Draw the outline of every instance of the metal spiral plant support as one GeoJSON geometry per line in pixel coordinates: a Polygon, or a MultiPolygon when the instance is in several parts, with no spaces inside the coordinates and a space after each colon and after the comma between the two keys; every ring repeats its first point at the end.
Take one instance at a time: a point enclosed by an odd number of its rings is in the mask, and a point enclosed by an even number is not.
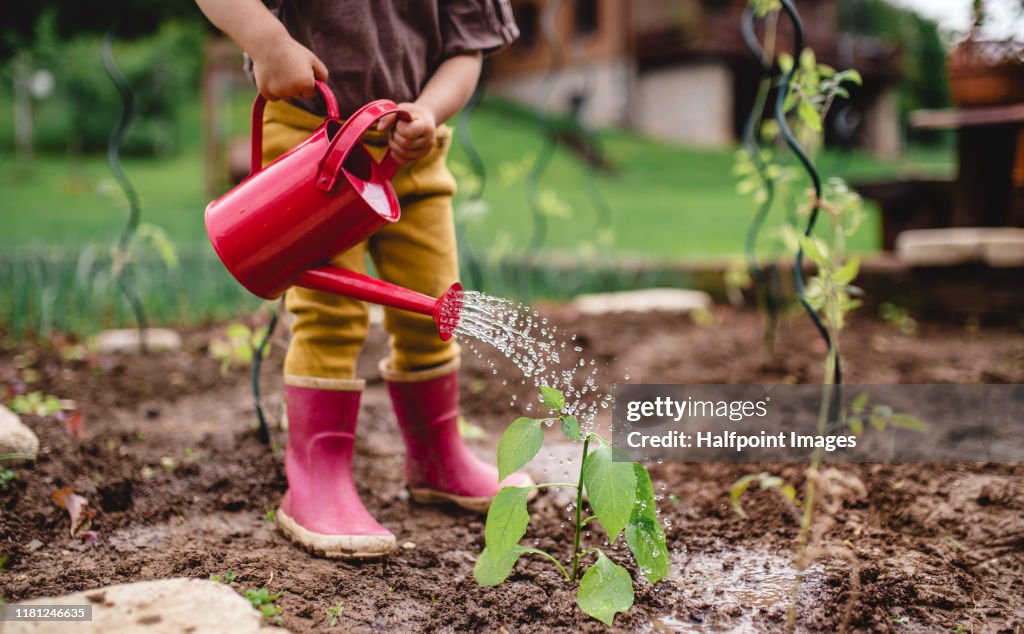
{"type": "MultiPolygon", "coordinates": [[[[470,122],[486,91],[486,80],[482,72],[481,76],[473,93],[460,114],[456,122],[456,134],[469,162],[471,169],[477,180],[475,189],[468,194],[468,200],[473,203],[479,203],[482,199],[486,184],[486,172],[485,165],[471,134],[470,122]]],[[[464,258],[471,288],[483,290],[483,273],[479,262],[468,241],[464,221],[456,218],[455,224],[458,246],[464,258]]]]}
{"type": "MultiPolygon", "coordinates": [[[[805,46],[805,35],[802,22],[791,0],[781,0],[782,7],[793,24],[794,30],[794,64],[783,75],[777,96],[775,116],[787,145],[797,157],[812,181],[814,192],[814,197],[804,236],[811,237],[821,208],[821,200],[823,193],[821,177],[810,158],[800,145],[788,124],[784,107],[795,71],[805,46]]],[[[820,315],[810,304],[805,291],[805,283],[802,270],[804,255],[803,245],[799,244],[797,251],[794,270],[795,284],[801,303],[828,347],[828,351],[834,361],[834,382],[837,387],[829,407],[829,418],[830,432],[834,432],[838,419],[842,380],[841,361],[832,338],[820,315]]]]}
{"type": "Polygon", "coordinates": [[[755,101],[746,121],[743,134],[743,141],[765,189],[766,197],[753,217],[746,236],[746,251],[749,270],[759,304],[764,307],[768,319],[765,335],[766,345],[771,349],[774,343],[779,307],[765,270],[760,264],[756,252],[758,238],[774,201],[775,191],[774,180],[767,175],[767,166],[761,157],[758,133],[775,73],[773,60],[762,47],[755,33],[755,12],[749,4],[744,11],[741,25],[743,38],[747,47],[758,62],[761,69],[761,79],[755,101]]]}
{"type": "MultiPolygon", "coordinates": [[[[593,70],[592,66],[583,54],[574,55],[576,65],[580,68],[583,79],[582,90],[578,93],[579,99],[573,103],[572,120],[576,130],[587,149],[591,150],[596,158],[602,156],[600,139],[593,128],[587,123],[583,113],[593,91],[593,70]]],[[[596,212],[597,229],[611,230],[612,216],[612,209],[597,186],[597,171],[593,162],[587,160],[584,156],[584,181],[589,199],[596,212]]]]}
{"type": "Polygon", "coordinates": [[[528,245],[528,254],[526,266],[528,276],[533,256],[546,240],[547,230],[547,221],[540,207],[539,196],[539,180],[553,158],[558,141],[556,132],[547,109],[547,101],[561,75],[565,60],[554,19],[566,0],[556,0],[545,5],[541,17],[541,26],[544,37],[552,56],[551,64],[542,80],[534,101],[534,112],[535,118],[544,135],[544,144],[526,176],[524,185],[527,201],[532,213],[533,221],[533,232],[528,245]]]}
{"type": "Polygon", "coordinates": [[[254,400],[254,405],[258,421],[260,440],[265,444],[270,444],[270,436],[269,427],[263,407],[261,397],[260,378],[263,358],[272,336],[279,320],[279,309],[283,309],[286,300],[282,297],[278,305],[274,309],[265,334],[258,345],[253,347],[253,361],[251,377],[252,392],[254,400]]]}
{"type": "Polygon", "coordinates": [[[147,351],[145,336],[147,321],[146,313],[133,281],[129,259],[129,252],[131,241],[139,226],[141,213],[141,208],[138,194],[124,171],[120,158],[120,151],[135,114],[134,95],[125,77],[117,65],[112,52],[114,29],[113,26],[105,35],[102,47],[102,59],[106,72],[117,88],[122,101],[122,113],[108,141],[107,156],[109,167],[115,179],[126,196],[129,206],[128,220],[117,244],[114,262],[114,271],[119,286],[129,303],[135,317],[139,334],[139,348],[144,355],[147,351]]]}

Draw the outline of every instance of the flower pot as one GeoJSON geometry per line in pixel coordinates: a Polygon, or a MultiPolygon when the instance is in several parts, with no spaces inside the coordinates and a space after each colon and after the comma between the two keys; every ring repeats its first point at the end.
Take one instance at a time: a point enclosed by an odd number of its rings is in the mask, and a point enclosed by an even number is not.
{"type": "Polygon", "coordinates": [[[993,106],[1024,102],[1024,48],[1021,43],[1010,41],[984,41],[968,38],[954,48],[948,59],[948,73],[951,93],[954,103],[960,107],[993,106]]]}

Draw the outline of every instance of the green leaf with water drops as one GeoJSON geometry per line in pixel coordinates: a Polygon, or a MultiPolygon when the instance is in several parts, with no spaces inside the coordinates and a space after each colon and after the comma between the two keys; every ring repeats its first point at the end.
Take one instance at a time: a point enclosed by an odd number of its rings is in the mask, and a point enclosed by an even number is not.
{"type": "Polygon", "coordinates": [[[670,572],[670,562],[665,540],[665,532],[657,516],[653,486],[647,469],[639,463],[633,463],[636,480],[636,499],[629,522],[625,528],[625,538],[642,574],[653,584],[668,576],[670,572]]]}
{"type": "Polygon", "coordinates": [[[495,556],[499,556],[518,546],[519,541],[525,533],[529,522],[529,515],[527,509],[527,497],[530,489],[510,486],[506,486],[500,490],[493,500],[488,511],[485,527],[485,540],[486,546],[495,556]]]}
{"type": "Polygon", "coordinates": [[[547,386],[540,386],[540,392],[544,403],[553,410],[557,411],[561,411],[565,404],[565,398],[562,392],[554,388],[547,386]]]}
{"type": "Polygon", "coordinates": [[[561,430],[565,436],[574,441],[580,441],[582,437],[579,423],[576,417],[572,416],[561,416],[561,430]]]}
{"type": "Polygon", "coordinates": [[[543,442],[543,433],[540,420],[524,417],[520,417],[511,423],[502,436],[497,451],[497,464],[499,472],[499,479],[503,480],[529,462],[538,452],[543,442]]]}
{"type": "Polygon", "coordinates": [[[602,552],[598,549],[596,562],[587,569],[580,582],[577,599],[578,606],[588,615],[599,620],[607,625],[611,626],[617,613],[627,611],[634,603],[634,594],[632,580],[627,570],[623,567],[613,562],[602,552]]]}
{"type": "Polygon", "coordinates": [[[494,553],[487,547],[482,551],[475,564],[473,573],[476,580],[481,586],[496,586],[505,581],[510,574],[516,562],[525,550],[517,546],[501,554],[494,553]]]}
{"type": "Polygon", "coordinates": [[[619,534],[629,521],[633,509],[636,490],[636,477],[631,461],[614,461],[611,446],[603,445],[585,457],[582,472],[583,481],[588,500],[597,518],[605,529],[610,543],[614,543],[619,534]]]}

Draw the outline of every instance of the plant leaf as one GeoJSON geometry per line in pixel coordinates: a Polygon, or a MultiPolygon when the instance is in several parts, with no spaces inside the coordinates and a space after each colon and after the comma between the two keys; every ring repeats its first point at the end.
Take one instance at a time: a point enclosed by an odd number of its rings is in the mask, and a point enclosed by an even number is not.
{"type": "Polygon", "coordinates": [[[927,425],[918,419],[904,414],[892,414],[889,419],[890,423],[894,426],[916,431],[927,431],[927,425]]]}
{"type": "Polygon", "coordinates": [[[580,427],[578,420],[573,416],[560,416],[561,424],[561,430],[565,436],[574,441],[579,441],[582,439],[580,427]]]}
{"type": "Polygon", "coordinates": [[[868,392],[862,392],[854,398],[851,404],[851,413],[855,415],[859,415],[864,412],[870,397],[868,392]]]}
{"type": "Polygon", "coordinates": [[[834,273],[833,278],[834,282],[838,285],[843,286],[849,285],[857,276],[859,272],[860,263],[860,259],[856,257],[851,257],[847,262],[834,273]]]}
{"type": "Polygon", "coordinates": [[[665,532],[657,517],[653,486],[647,469],[639,463],[633,463],[636,480],[636,499],[629,522],[625,529],[625,538],[642,574],[653,584],[668,576],[670,572],[669,556],[665,542],[665,532]]]}
{"type": "Polygon", "coordinates": [[[807,101],[802,100],[799,104],[798,109],[798,114],[801,120],[812,130],[816,132],[822,132],[823,126],[821,116],[814,105],[807,101]]]}
{"type": "Polygon", "coordinates": [[[540,392],[544,403],[550,408],[557,411],[561,411],[565,404],[565,398],[562,392],[554,388],[546,386],[540,386],[540,392]]]}
{"type": "Polygon", "coordinates": [[[88,537],[87,533],[91,527],[92,521],[97,511],[91,508],[87,499],[73,492],[72,487],[63,487],[53,492],[52,497],[55,503],[61,508],[67,511],[71,521],[71,536],[75,538],[88,537]]]}
{"type": "Polygon", "coordinates": [[[497,464],[499,472],[499,479],[503,480],[530,461],[538,452],[543,442],[543,433],[540,420],[522,417],[512,422],[501,437],[497,452],[497,464]]]}
{"type": "Polygon", "coordinates": [[[492,502],[488,511],[485,527],[485,540],[486,546],[494,555],[499,557],[516,546],[525,533],[529,522],[529,515],[527,509],[527,497],[530,489],[510,486],[506,486],[500,490],[492,502]]]}
{"type": "Polygon", "coordinates": [[[481,553],[476,562],[473,573],[477,583],[483,586],[497,586],[507,579],[519,557],[523,554],[524,550],[517,546],[501,555],[492,554],[489,548],[485,548],[481,553]]]}
{"type": "Polygon", "coordinates": [[[585,457],[582,475],[583,481],[590,505],[608,535],[610,544],[614,542],[631,517],[637,491],[636,476],[631,462],[617,462],[613,460],[612,449],[609,445],[603,445],[585,457]]]}
{"type": "Polygon", "coordinates": [[[632,580],[627,570],[611,561],[603,552],[597,550],[598,560],[587,569],[580,582],[577,599],[577,603],[581,610],[609,626],[613,624],[616,613],[627,611],[634,603],[634,595],[632,580]]]}

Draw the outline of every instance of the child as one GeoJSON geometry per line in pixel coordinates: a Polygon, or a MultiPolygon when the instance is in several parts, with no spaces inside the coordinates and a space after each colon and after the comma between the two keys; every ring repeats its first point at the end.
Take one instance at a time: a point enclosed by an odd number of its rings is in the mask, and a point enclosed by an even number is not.
{"type": "MultiPolygon", "coordinates": [[[[390,136],[386,130],[368,133],[362,142],[379,158],[388,149],[403,166],[392,180],[402,206],[401,221],[386,226],[366,242],[337,257],[334,264],[363,273],[368,253],[381,279],[436,297],[458,277],[451,202],[456,184],[445,163],[452,130],[443,124],[467,102],[479,77],[482,54],[505,46],[518,35],[507,0],[278,0],[273,12],[258,0],[197,0],[203,13],[248,53],[257,87],[270,100],[264,118],[264,162],[269,162],[303,140],[320,124],[325,113],[313,80],[328,82],[345,117],[372,99],[389,98],[413,116],[410,122],[399,122],[390,136]]],[[[285,465],[289,488],[275,517],[286,536],[314,553],[327,557],[362,558],[384,556],[396,548],[395,536],[375,521],[360,501],[352,476],[354,434],[363,380],[355,377],[355,361],[368,332],[368,308],[363,302],[295,287],[286,294],[286,307],[296,316],[285,364],[285,393],[289,425],[285,465]]],[[[417,502],[448,502],[483,513],[501,486],[532,484],[526,474],[514,474],[499,484],[497,470],[473,457],[457,430],[459,347],[440,340],[430,317],[385,308],[384,326],[390,335],[390,357],[380,363],[407,449],[405,473],[411,499],[417,502]]]]}

